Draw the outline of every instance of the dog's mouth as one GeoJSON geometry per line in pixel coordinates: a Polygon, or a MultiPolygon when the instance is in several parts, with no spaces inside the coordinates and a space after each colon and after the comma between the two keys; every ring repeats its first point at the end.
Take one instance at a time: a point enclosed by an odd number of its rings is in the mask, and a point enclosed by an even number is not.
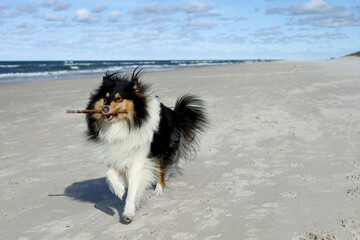
{"type": "Polygon", "coordinates": [[[118,111],[111,113],[102,113],[105,118],[106,121],[110,122],[117,118],[124,117],[126,116],[128,112],[125,110],[118,110],[118,111]]]}
{"type": "Polygon", "coordinates": [[[105,116],[105,120],[110,122],[111,121],[115,118],[117,114],[105,114],[107,115],[103,115],[105,116]]]}

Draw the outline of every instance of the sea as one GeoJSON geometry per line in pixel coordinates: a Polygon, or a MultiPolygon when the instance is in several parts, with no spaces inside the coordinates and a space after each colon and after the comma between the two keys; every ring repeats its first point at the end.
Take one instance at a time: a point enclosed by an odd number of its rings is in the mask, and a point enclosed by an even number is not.
{"type": "Polygon", "coordinates": [[[255,60],[145,60],[141,61],[0,61],[0,83],[19,82],[34,81],[60,79],[94,77],[103,76],[108,71],[119,71],[125,74],[133,71],[137,67],[143,68],[143,71],[160,71],[177,69],[182,68],[193,68],[197,67],[210,66],[234,64],[249,62],[255,60]]]}

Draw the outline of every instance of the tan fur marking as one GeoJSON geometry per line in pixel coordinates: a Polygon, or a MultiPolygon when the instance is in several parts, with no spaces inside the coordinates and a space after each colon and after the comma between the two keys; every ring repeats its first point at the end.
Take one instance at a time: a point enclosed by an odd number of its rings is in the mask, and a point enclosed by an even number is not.
{"type": "Polygon", "coordinates": [[[110,92],[106,93],[105,97],[107,98],[111,95],[108,93],[110,92]]]}
{"type": "MultiPolygon", "coordinates": [[[[98,100],[98,101],[94,103],[94,109],[97,110],[101,110],[104,104],[104,99],[102,99],[98,100]]],[[[100,114],[94,114],[94,117],[98,119],[99,119],[103,116],[100,114]]]]}
{"type": "Polygon", "coordinates": [[[116,93],[115,98],[117,99],[121,98],[120,94],[118,93],[116,93]]]}
{"type": "Polygon", "coordinates": [[[164,187],[165,181],[164,173],[161,171],[158,176],[158,181],[162,187],[164,187]]]}
{"type": "Polygon", "coordinates": [[[109,106],[110,106],[110,113],[112,113],[118,110],[123,110],[122,103],[119,103],[112,101],[109,106]]]}
{"type": "MultiPolygon", "coordinates": [[[[124,99],[124,100],[118,103],[116,102],[111,102],[110,107],[110,113],[115,112],[119,110],[125,110],[130,114],[134,114],[135,112],[134,107],[134,103],[130,100],[128,100],[124,99]]],[[[119,113],[121,114],[117,114],[116,118],[122,118],[126,116],[128,114],[124,113],[119,113]]]]}
{"type": "Polygon", "coordinates": [[[111,111],[109,112],[113,112],[117,110],[125,110],[129,113],[130,113],[134,114],[135,112],[134,107],[134,103],[130,100],[124,99],[123,101],[119,103],[115,102],[111,102],[110,107],[111,111]]]}
{"type": "Polygon", "coordinates": [[[124,104],[124,109],[127,110],[128,113],[135,114],[135,110],[133,101],[125,99],[121,102],[124,104]]]}
{"type": "Polygon", "coordinates": [[[157,182],[162,186],[160,187],[164,187],[165,181],[165,175],[163,171],[161,170],[160,165],[156,165],[157,171],[156,170],[157,176],[157,182]]]}

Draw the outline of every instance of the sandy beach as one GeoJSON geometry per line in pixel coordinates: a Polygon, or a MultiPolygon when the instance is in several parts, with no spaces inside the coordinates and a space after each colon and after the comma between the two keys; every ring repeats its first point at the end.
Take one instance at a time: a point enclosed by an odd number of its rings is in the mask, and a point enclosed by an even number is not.
{"type": "Polygon", "coordinates": [[[101,78],[89,78],[1,84],[0,89],[0,193],[0,239],[235,239],[338,239],[360,239],[360,58],[349,57],[331,60],[307,61],[283,61],[260,63],[251,63],[147,73],[143,77],[143,81],[152,84],[155,91],[165,105],[173,106],[177,97],[187,93],[193,93],[205,100],[210,117],[210,126],[203,137],[200,151],[196,159],[182,164],[183,174],[169,178],[162,197],[153,196],[151,189],[147,191],[133,222],[127,225],[118,222],[125,203],[113,196],[107,187],[105,178],[106,166],[98,157],[92,144],[86,142],[84,134],[86,128],[84,115],[65,114],[66,109],[84,109],[90,93],[101,82],[101,78]]]}

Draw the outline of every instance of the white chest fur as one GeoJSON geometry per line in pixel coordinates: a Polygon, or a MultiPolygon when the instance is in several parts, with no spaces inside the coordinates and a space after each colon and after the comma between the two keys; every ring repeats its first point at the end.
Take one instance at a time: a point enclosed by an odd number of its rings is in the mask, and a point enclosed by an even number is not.
{"type": "MultiPolygon", "coordinates": [[[[116,169],[120,172],[125,172],[127,168],[134,164],[147,165],[152,161],[147,158],[149,152],[154,132],[158,129],[160,118],[160,103],[156,97],[152,97],[150,101],[148,102],[147,107],[149,115],[147,119],[142,123],[141,127],[129,128],[128,123],[122,120],[116,120],[113,122],[104,122],[99,133],[99,137],[102,143],[103,152],[108,166],[116,169]]],[[[150,164],[148,167],[152,168],[154,164],[150,164]]]]}

